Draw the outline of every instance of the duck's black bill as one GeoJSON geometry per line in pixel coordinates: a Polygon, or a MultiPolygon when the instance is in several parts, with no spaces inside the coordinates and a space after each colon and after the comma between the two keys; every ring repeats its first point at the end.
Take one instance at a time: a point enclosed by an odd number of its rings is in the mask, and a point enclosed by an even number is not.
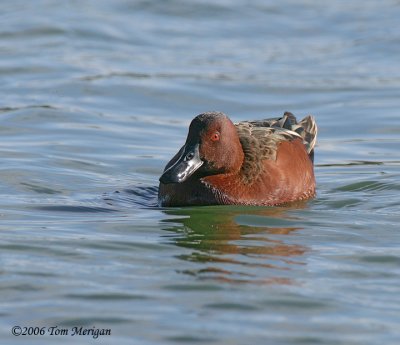
{"type": "Polygon", "coordinates": [[[203,162],[200,158],[199,149],[199,143],[194,145],[184,145],[181,156],[177,160],[173,165],[166,170],[164,172],[160,178],[159,181],[164,184],[181,183],[185,181],[198,169],[199,169],[203,162]]]}

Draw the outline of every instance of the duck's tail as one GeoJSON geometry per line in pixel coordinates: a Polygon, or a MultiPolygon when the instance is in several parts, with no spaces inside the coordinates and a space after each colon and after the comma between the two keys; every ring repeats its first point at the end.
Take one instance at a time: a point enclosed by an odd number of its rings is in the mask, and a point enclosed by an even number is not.
{"type": "Polygon", "coordinates": [[[280,122],[282,128],[285,128],[296,132],[303,138],[303,142],[306,147],[308,153],[311,160],[314,161],[314,149],[316,142],[318,129],[316,123],[315,118],[311,115],[307,116],[298,122],[293,114],[289,112],[285,112],[284,115],[279,122],[280,122]]]}

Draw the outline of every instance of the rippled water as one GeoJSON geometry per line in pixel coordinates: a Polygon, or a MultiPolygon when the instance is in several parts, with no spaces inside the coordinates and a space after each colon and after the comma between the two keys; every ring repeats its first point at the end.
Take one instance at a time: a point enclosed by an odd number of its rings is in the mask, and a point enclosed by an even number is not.
{"type": "Polygon", "coordinates": [[[2,343],[52,344],[56,342],[112,344],[400,344],[400,172],[400,62],[400,1],[265,1],[144,1],[137,1],[12,1],[0,3],[0,152],[1,310],[0,331],[2,343]],[[234,121],[274,116],[290,110],[300,118],[309,113],[315,114],[320,129],[316,155],[317,197],[313,200],[284,207],[210,207],[163,209],[156,208],[157,182],[162,169],[183,142],[190,120],[198,113],[210,110],[226,111],[234,121]],[[78,326],[111,329],[111,336],[32,335],[15,337],[10,332],[14,325],[66,328],[78,326]]]}

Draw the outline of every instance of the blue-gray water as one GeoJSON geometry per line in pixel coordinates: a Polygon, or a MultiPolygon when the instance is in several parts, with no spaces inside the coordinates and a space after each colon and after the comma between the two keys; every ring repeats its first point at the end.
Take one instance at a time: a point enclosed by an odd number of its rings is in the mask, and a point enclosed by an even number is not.
{"type": "Polygon", "coordinates": [[[15,1],[0,2],[0,290],[0,335],[2,344],[191,344],[381,344],[400,344],[400,37],[400,2],[396,0],[276,1],[215,0],[205,1],[15,1]],[[212,207],[161,209],[155,207],[158,178],[164,166],[184,141],[189,121],[197,114],[209,110],[225,111],[234,121],[276,116],[290,110],[299,117],[314,113],[320,129],[316,155],[317,198],[306,203],[276,208],[212,207]],[[13,336],[10,329],[15,325],[71,329],[76,326],[112,329],[109,336],[13,336]]]}

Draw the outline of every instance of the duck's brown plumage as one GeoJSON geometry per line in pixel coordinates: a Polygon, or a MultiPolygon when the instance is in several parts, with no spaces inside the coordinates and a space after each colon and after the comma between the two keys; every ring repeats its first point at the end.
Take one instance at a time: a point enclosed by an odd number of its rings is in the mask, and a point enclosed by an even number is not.
{"type": "Polygon", "coordinates": [[[317,128],[313,117],[309,116],[298,123],[292,113],[285,113],[284,117],[257,121],[246,121],[233,124],[225,114],[215,112],[200,114],[191,123],[186,143],[167,165],[160,179],[159,194],[159,202],[161,206],[209,205],[218,204],[275,205],[310,198],[315,194],[315,180],[313,170],[313,153],[316,140],[317,128]],[[217,132],[218,139],[215,138],[217,132]]]}

